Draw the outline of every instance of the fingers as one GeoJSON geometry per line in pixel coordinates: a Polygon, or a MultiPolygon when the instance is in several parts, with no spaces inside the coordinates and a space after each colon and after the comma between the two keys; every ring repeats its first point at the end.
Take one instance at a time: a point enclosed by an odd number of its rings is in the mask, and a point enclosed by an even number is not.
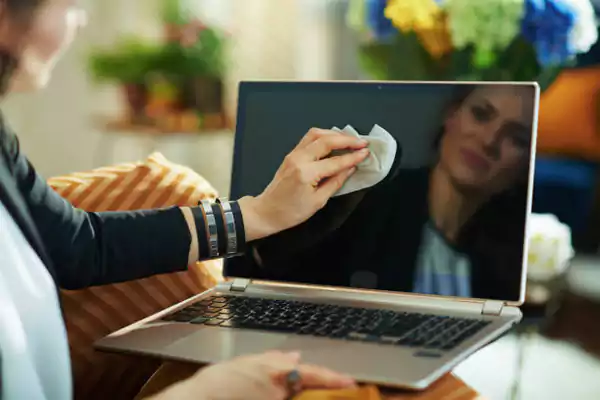
{"type": "Polygon", "coordinates": [[[329,200],[343,185],[350,176],[355,172],[355,168],[351,168],[342,171],[328,179],[320,186],[317,192],[319,203],[324,207],[329,200]]]}
{"type": "Polygon", "coordinates": [[[312,365],[302,364],[298,368],[301,378],[301,384],[303,389],[316,389],[320,388],[327,389],[334,389],[351,387],[356,385],[355,381],[350,377],[322,367],[312,365]]]}
{"type": "Polygon", "coordinates": [[[345,171],[347,171],[354,167],[364,160],[369,155],[369,150],[365,148],[358,151],[354,151],[346,154],[325,159],[314,163],[314,170],[315,180],[319,182],[324,179],[331,177],[345,171]]]}
{"type": "Polygon", "coordinates": [[[270,351],[259,356],[265,364],[269,366],[271,378],[284,384],[287,376],[290,372],[296,369],[300,377],[300,384],[303,389],[315,389],[319,388],[330,389],[345,388],[355,386],[355,381],[350,377],[333,371],[326,368],[308,364],[299,364],[301,356],[299,352],[291,352],[285,353],[278,351],[270,351]]]}
{"type": "Polygon", "coordinates": [[[271,377],[273,379],[278,379],[292,370],[296,368],[300,361],[301,356],[299,352],[282,352],[277,350],[273,350],[256,356],[260,364],[266,367],[267,372],[271,377]]]}
{"type": "Polygon", "coordinates": [[[313,141],[304,148],[303,149],[303,156],[312,161],[320,160],[329,155],[335,150],[348,149],[361,149],[366,147],[367,143],[365,140],[339,133],[334,133],[330,134],[327,134],[313,141]]]}
{"type": "Polygon", "coordinates": [[[277,350],[266,351],[262,356],[271,361],[278,361],[286,364],[289,363],[295,365],[299,363],[301,356],[300,352],[295,351],[293,352],[284,352],[277,350]]]}
{"type": "Polygon", "coordinates": [[[300,149],[306,147],[307,145],[324,136],[333,133],[340,134],[334,131],[317,128],[311,128],[303,137],[296,147],[295,149],[300,149]]]}

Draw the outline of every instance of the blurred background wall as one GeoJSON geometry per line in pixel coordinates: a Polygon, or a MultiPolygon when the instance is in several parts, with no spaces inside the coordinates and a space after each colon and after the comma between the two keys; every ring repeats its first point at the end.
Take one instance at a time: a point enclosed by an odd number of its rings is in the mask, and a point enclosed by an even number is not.
{"type": "MultiPolygon", "coordinates": [[[[103,45],[109,45],[121,35],[131,33],[157,39],[163,33],[159,16],[160,0],[88,0],[84,3],[89,11],[89,26],[81,32],[74,47],[61,62],[49,87],[40,93],[13,96],[4,106],[4,110],[21,139],[23,148],[43,175],[48,176],[92,168],[106,162],[129,161],[145,156],[144,139],[121,137],[112,148],[113,157],[109,160],[94,156],[103,134],[103,127],[95,122],[98,115],[117,115],[122,107],[121,94],[116,86],[94,84],[88,74],[86,56],[92,47],[103,45]]],[[[353,52],[353,36],[349,35],[344,19],[345,1],[297,0],[207,0],[190,2],[195,12],[207,22],[221,27],[231,34],[230,63],[226,81],[226,103],[229,110],[235,112],[237,82],[242,79],[354,79],[360,76],[353,52]]],[[[221,140],[212,141],[206,138],[185,139],[187,156],[177,152],[177,144],[182,139],[163,140],[161,150],[181,162],[199,170],[223,192],[228,188],[227,174],[210,166],[216,159],[207,160],[205,155],[227,152],[231,144],[231,137],[221,136],[221,140]],[[196,156],[190,148],[199,150],[196,156]]],[[[227,162],[220,162],[220,168],[227,170],[227,162]]]]}

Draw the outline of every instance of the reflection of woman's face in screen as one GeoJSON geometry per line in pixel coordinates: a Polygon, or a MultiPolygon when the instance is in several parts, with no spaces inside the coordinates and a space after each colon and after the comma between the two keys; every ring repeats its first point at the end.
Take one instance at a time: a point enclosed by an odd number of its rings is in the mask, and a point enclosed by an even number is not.
{"type": "Polygon", "coordinates": [[[532,88],[523,86],[498,86],[477,87],[461,104],[453,110],[444,123],[444,132],[441,141],[440,167],[444,168],[454,184],[469,191],[475,191],[488,196],[505,190],[514,184],[518,177],[525,171],[529,161],[533,104],[532,88]]]}

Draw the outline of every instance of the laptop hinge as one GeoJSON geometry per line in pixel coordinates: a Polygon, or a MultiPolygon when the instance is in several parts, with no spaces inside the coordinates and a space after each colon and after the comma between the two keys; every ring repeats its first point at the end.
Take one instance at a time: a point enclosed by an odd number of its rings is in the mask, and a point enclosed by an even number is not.
{"type": "Polygon", "coordinates": [[[482,310],[482,315],[497,316],[501,316],[504,305],[504,302],[500,301],[493,301],[489,300],[491,301],[486,301],[483,303],[482,310]]]}
{"type": "Polygon", "coordinates": [[[232,282],[230,286],[230,291],[237,292],[244,292],[247,288],[250,283],[250,279],[245,279],[237,278],[232,281],[232,282]]]}

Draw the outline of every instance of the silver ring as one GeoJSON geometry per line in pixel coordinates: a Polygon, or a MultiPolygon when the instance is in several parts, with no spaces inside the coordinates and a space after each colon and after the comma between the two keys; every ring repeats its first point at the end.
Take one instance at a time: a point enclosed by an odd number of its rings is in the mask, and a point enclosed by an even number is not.
{"type": "Polygon", "coordinates": [[[292,370],[286,376],[286,382],[288,390],[290,394],[290,398],[294,396],[301,391],[301,375],[297,368],[292,370]]]}

